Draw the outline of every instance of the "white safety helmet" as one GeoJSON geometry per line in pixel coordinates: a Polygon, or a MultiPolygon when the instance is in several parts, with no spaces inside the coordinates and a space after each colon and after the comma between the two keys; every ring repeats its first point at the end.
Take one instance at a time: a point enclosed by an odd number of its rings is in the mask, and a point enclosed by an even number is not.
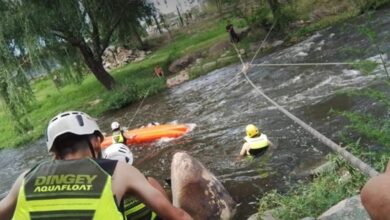
{"type": "Polygon", "coordinates": [[[70,133],[77,135],[86,135],[95,134],[99,135],[101,141],[103,141],[104,137],[99,128],[95,120],[85,113],[77,111],[69,111],[67,112],[61,113],[56,116],[50,120],[47,130],[47,147],[49,152],[53,149],[53,144],[58,137],[64,134],[70,133]]]}
{"type": "Polygon", "coordinates": [[[108,159],[122,161],[127,163],[131,165],[133,162],[133,155],[129,148],[125,145],[120,143],[110,145],[108,148],[106,148],[103,153],[103,158],[108,159]]]}
{"type": "Polygon", "coordinates": [[[118,122],[114,121],[113,123],[112,121],[111,128],[112,130],[116,130],[119,129],[120,125],[118,122]]]}

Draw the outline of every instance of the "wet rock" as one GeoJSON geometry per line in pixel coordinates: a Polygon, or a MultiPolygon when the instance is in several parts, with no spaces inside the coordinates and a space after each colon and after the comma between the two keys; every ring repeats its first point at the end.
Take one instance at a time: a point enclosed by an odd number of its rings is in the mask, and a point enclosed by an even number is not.
{"type": "Polygon", "coordinates": [[[216,62],[215,61],[211,61],[213,62],[206,63],[202,65],[202,67],[205,71],[206,70],[210,69],[216,66],[216,62]]]}
{"type": "Polygon", "coordinates": [[[267,210],[269,211],[265,211],[264,214],[259,218],[262,220],[278,220],[274,217],[273,216],[273,210],[267,210]]]}
{"type": "Polygon", "coordinates": [[[264,43],[260,42],[255,42],[257,43],[252,43],[249,48],[250,51],[257,51],[259,48],[260,46],[260,49],[270,48],[271,46],[271,44],[267,42],[264,43]]]}
{"type": "Polygon", "coordinates": [[[223,57],[218,59],[217,61],[218,63],[222,63],[223,64],[228,63],[235,59],[235,57],[233,56],[229,56],[227,57],[223,57]]]}
{"type": "Polygon", "coordinates": [[[356,195],[356,196],[346,199],[340,202],[322,214],[318,219],[319,220],[370,220],[370,217],[368,215],[361,202],[360,195],[356,195]]]}
{"type": "Polygon", "coordinates": [[[104,52],[102,56],[103,62],[103,66],[108,70],[116,68],[133,61],[140,61],[144,59],[146,55],[147,54],[152,52],[148,51],[149,52],[127,49],[122,47],[118,47],[110,46],[104,52]]]}
{"type": "Polygon", "coordinates": [[[281,45],[285,42],[281,40],[278,40],[272,43],[272,47],[276,47],[281,45]]]}
{"type": "Polygon", "coordinates": [[[179,59],[174,61],[174,62],[170,64],[169,68],[168,68],[171,73],[177,73],[184,69],[194,62],[197,58],[201,56],[199,53],[195,53],[195,54],[186,55],[183,57],[179,59]]]}
{"type": "Polygon", "coordinates": [[[189,79],[189,75],[187,70],[184,70],[179,73],[179,74],[169,78],[166,83],[168,87],[172,87],[176,85],[180,84],[188,80],[189,79]]]}
{"type": "Polygon", "coordinates": [[[273,211],[271,210],[267,210],[269,211],[265,211],[263,215],[261,215],[258,213],[256,213],[250,216],[247,220],[277,220],[277,219],[273,217],[272,213],[273,211]]]}
{"type": "Polygon", "coordinates": [[[204,60],[201,58],[197,58],[199,59],[196,59],[195,63],[198,64],[199,64],[204,60]]]}
{"type": "Polygon", "coordinates": [[[330,161],[325,161],[327,162],[322,162],[322,164],[318,164],[310,165],[303,164],[302,167],[299,167],[292,172],[292,174],[299,176],[316,176],[325,172],[329,172],[334,170],[336,166],[335,164],[330,161]]]}
{"type": "Polygon", "coordinates": [[[260,219],[259,215],[260,214],[256,213],[252,215],[246,220],[256,220],[260,219]]]}

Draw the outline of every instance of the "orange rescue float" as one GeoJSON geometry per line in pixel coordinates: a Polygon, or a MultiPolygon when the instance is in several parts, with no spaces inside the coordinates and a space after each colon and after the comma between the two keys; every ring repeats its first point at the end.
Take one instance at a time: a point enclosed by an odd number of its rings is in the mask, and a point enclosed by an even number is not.
{"type": "MultiPolygon", "coordinates": [[[[187,133],[190,129],[188,125],[184,124],[166,124],[164,125],[158,125],[150,127],[145,127],[126,131],[124,134],[127,139],[126,145],[145,143],[155,141],[162,138],[177,138],[187,133]]],[[[106,148],[113,143],[112,136],[107,136],[101,144],[102,148],[106,148]]]]}

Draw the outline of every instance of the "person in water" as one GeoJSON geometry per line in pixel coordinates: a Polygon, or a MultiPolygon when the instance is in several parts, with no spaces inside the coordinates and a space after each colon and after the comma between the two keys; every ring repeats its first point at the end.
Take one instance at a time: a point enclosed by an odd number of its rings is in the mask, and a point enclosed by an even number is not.
{"type": "MultiPolygon", "coordinates": [[[[129,219],[146,220],[155,220],[160,219],[155,212],[154,212],[143,203],[139,200],[133,196],[131,196],[124,199],[124,208],[123,212],[126,219],[131,220],[129,219]]],[[[134,164],[133,163],[133,155],[129,148],[126,145],[118,143],[119,144],[113,144],[107,148],[103,152],[103,158],[108,159],[122,161],[130,165],[134,164]]],[[[147,177],[148,180],[151,185],[161,192],[168,198],[163,188],[158,182],[158,181],[151,177],[147,177]]]]}
{"type": "Polygon", "coordinates": [[[5,198],[0,201],[0,220],[15,219],[19,220],[32,219],[91,219],[95,220],[118,219],[123,219],[121,208],[124,200],[127,196],[134,195],[164,219],[192,219],[184,210],[174,207],[164,195],[151,185],[138,169],[124,162],[102,159],[101,145],[103,135],[94,119],[84,113],[75,110],[59,114],[50,120],[47,130],[47,138],[46,143],[48,151],[54,154],[54,160],[42,162],[20,175],[5,198]]]}
{"type": "Polygon", "coordinates": [[[249,156],[251,155],[256,156],[260,156],[265,153],[265,152],[272,143],[268,140],[267,136],[260,131],[255,125],[251,124],[250,124],[246,126],[246,137],[244,137],[244,138],[246,142],[244,143],[240,152],[240,156],[249,156]]]}
{"type": "Polygon", "coordinates": [[[113,143],[122,143],[126,144],[127,140],[126,135],[125,137],[124,132],[121,128],[120,124],[116,121],[114,121],[113,123],[112,121],[111,128],[113,133],[112,134],[113,143]]]}

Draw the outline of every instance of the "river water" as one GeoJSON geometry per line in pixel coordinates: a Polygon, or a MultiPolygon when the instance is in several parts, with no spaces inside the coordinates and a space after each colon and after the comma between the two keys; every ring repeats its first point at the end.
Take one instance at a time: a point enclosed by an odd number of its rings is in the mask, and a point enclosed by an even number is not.
{"type": "MultiPolygon", "coordinates": [[[[163,122],[196,123],[196,128],[186,136],[172,141],[155,143],[134,148],[135,166],[148,175],[154,176],[162,182],[169,174],[171,155],[178,150],[185,150],[198,159],[221,180],[233,197],[240,204],[236,219],[243,219],[256,211],[259,198],[266,192],[272,189],[284,191],[298,181],[305,178],[306,171],[322,163],[325,155],[329,153],[329,149],[277,110],[255,92],[242,76],[237,74],[241,69],[241,64],[236,64],[209,73],[192,81],[187,82],[145,100],[133,122],[129,124],[140,104],[135,104],[114,112],[108,113],[98,120],[102,129],[108,132],[110,123],[115,120],[132,128],[141,126],[153,121],[163,122]],[[277,147],[260,158],[252,160],[238,160],[237,156],[243,143],[245,125],[250,123],[258,125],[261,129],[277,147]]],[[[348,122],[342,118],[328,113],[330,109],[341,110],[356,110],[373,109],[374,103],[363,99],[352,98],[341,93],[346,90],[369,87],[376,87],[386,75],[381,65],[372,74],[367,75],[349,66],[335,65],[326,66],[255,67],[247,74],[255,84],[263,89],[271,98],[297,116],[336,142],[341,131],[348,122]]],[[[343,62],[369,59],[375,61],[379,61],[379,53],[366,37],[358,32],[358,27],[364,24],[369,19],[362,17],[349,22],[317,33],[301,43],[257,59],[254,63],[278,63],[343,62]]],[[[17,149],[8,149],[0,151],[0,184],[0,192],[6,192],[20,173],[38,162],[48,158],[43,139],[17,149]]],[[[378,35],[378,46],[384,53],[388,65],[390,52],[390,10],[386,9],[378,12],[374,15],[370,26],[378,35]]]]}

